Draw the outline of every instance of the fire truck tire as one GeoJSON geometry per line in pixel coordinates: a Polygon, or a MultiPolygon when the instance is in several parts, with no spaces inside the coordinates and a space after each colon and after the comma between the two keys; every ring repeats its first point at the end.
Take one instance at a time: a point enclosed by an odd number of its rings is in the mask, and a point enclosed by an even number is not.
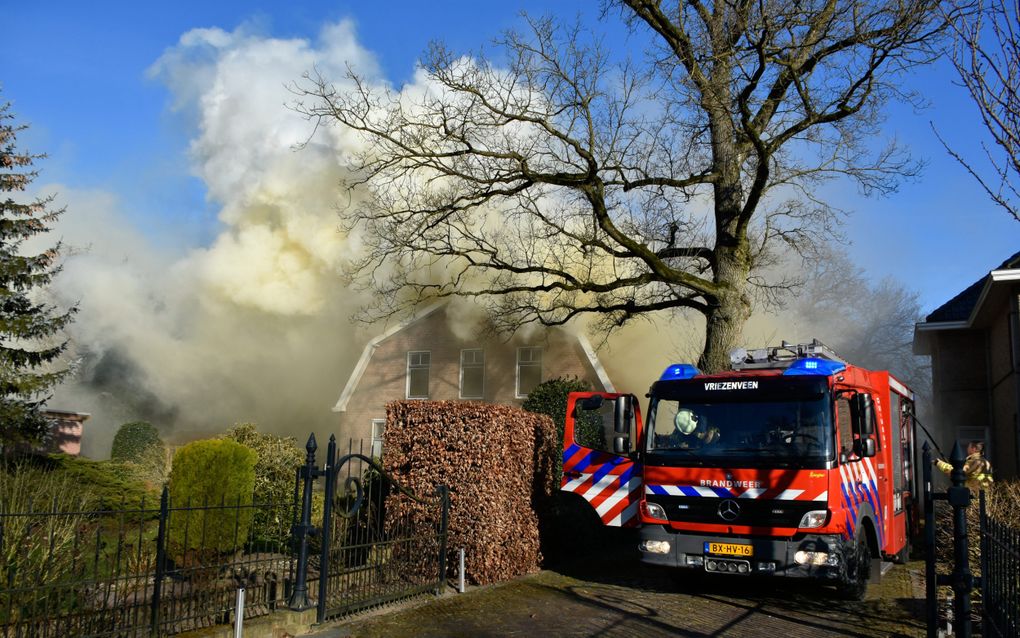
{"type": "Polygon", "coordinates": [[[845,580],[836,587],[841,598],[848,600],[864,600],[870,575],[870,553],[865,536],[861,534],[858,538],[852,551],[847,558],[847,568],[845,580]]]}

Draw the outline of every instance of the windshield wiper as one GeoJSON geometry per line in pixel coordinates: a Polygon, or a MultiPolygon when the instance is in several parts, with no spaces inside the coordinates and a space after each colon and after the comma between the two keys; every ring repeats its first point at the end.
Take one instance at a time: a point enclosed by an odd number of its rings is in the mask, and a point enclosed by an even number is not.
{"type": "Polygon", "coordinates": [[[781,454],[779,451],[772,448],[759,448],[746,447],[742,448],[726,448],[718,451],[723,454],[735,452],[756,453],[768,453],[774,456],[786,456],[785,454],[781,454]]]}
{"type": "Polygon", "coordinates": [[[687,448],[660,448],[649,451],[649,455],[662,455],[668,459],[672,454],[674,452],[681,452],[685,453],[690,457],[691,461],[687,461],[685,456],[684,462],[677,460],[674,462],[680,462],[687,463],[692,462],[699,465],[704,465],[705,461],[697,452],[699,450],[687,448]]]}
{"type": "Polygon", "coordinates": [[[689,448],[657,448],[651,451],[654,453],[660,453],[683,452],[693,456],[698,457],[699,455],[697,454],[698,450],[689,448]]]}

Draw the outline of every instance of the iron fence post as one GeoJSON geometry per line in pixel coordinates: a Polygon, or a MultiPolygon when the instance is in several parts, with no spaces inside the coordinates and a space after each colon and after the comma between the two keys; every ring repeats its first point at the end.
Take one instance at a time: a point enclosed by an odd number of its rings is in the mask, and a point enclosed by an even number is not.
{"type": "Polygon", "coordinates": [[[972,633],[971,610],[971,593],[974,586],[973,577],[970,570],[967,531],[967,510],[971,500],[970,490],[965,486],[966,476],[964,472],[965,456],[962,448],[957,440],[950,455],[952,487],[948,491],[948,500],[953,509],[954,521],[954,568],[952,580],[952,586],[954,593],[954,613],[959,629],[958,634],[963,638],[970,638],[972,633]]]}
{"type": "Polygon", "coordinates": [[[297,611],[302,611],[311,608],[307,588],[308,540],[315,530],[310,521],[311,515],[312,487],[317,474],[315,456],[317,445],[313,432],[306,443],[306,463],[297,470],[299,480],[304,480],[300,522],[292,527],[292,537],[299,545],[296,578],[296,583],[288,604],[291,609],[297,611]]]}
{"type": "Polygon", "coordinates": [[[166,551],[166,530],[169,511],[168,502],[168,489],[165,485],[161,494],[160,502],[159,519],[156,544],[155,572],[150,612],[150,632],[151,636],[157,636],[159,632],[162,583],[165,573],[166,551]]]}
{"type": "Polygon", "coordinates": [[[934,548],[935,533],[934,526],[934,499],[932,493],[932,455],[929,443],[926,441],[923,446],[922,468],[923,480],[923,499],[925,522],[925,560],[926,634],[928,638],[936,638],[938,618],[936,586],[936,566],[934,548]]]}
{"type": "Polygon", "coordinates": [[[332,526],[332,505],[335,497],[336,481],[336,443],[335,436],[331,434],[327,448],[326,462],[322,473],[325,477],[325,496],[320,536],[322,545],[320,557],[316,622],[321,623],[325,620],[329,567],[329,556],[332,526]]]}
{"type": "Polygon", "coordinates": [[[437,589],[437,595],[442,594],[445,589],[447,581],[447,540],[449,509],[450,504],[449,489],[446,485],[440,485],[436,488],[441,501],[440,541],[439,564],[439,581],[437,589]]]}

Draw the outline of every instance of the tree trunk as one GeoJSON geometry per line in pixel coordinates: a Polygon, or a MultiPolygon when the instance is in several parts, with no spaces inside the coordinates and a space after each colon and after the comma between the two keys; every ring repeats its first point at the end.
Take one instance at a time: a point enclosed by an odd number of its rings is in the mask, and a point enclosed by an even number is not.
{"type": "Polygon", "coordinates": [[[729,353],[740,344],[743,328],[751,314],[752,304],[747,292],[747,281],[750,265],[746,249],[728,250],[719,247],[717,251],[717,259],[715,280],[723,289],[706,315],[706,332],[704,349],[698,365],[702,372],[715,373],[729,369],[730,365],[729,353]]]}

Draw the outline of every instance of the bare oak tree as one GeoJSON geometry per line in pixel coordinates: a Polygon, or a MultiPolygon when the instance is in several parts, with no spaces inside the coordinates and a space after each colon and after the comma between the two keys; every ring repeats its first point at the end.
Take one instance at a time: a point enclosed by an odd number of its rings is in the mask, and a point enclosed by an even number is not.
{"type": "Polygon", "coordinates": [[[1020,222],[1020,0],[986,0],[977,11],[959,13],[952,23],[957,38],[952,59],[963,85],[978,109],[984,126],[994,145],[982,145],[991,173],[987,172],[966,159],[939,136],[947,150],[976,180],[994,202],[1020,222]]]}
{"type": "Polygon", "coordinates": [[[824,259],[816,260],[805,276],[804,287],[787,309],[788,315],[811,329],[810,334],[833,348],[838,354],[857,365],[877,370],[888,370],[925,400],[931,397],[930,365],[927,357],[913,355],[913,335],[915,326],[924,316],[917,292],[890,276],[872,283],[861,268],[853,263],[839,245],[829,245],[821,248],[824,259]]]}
{"type": "Polygon", "coordinates": [[[402,311],[424,299],[462,295],[482,298],[499,328],[513,330],[531,322],[558,326],[580,315],[594,315],[600,328],[610,329],[651,311],[689,309],[705,315],[706,335],[700,367],[713,372],[726,366],[759,291],[767,296],[786,282],[764,280],[759,273],[781,247],[804,250],[833,223],[834,209],[816,195],[818,183],[832,177],[851,177],[867,192],[887,192],[916,167],[894,144],[868,146],[879,127],[881,106],[889,99],[913,99],[899,84],[905,70],[932,60],[947,23],[937,0],[730,0],[726,2],[626,0],[605,5],[604,20],[620,14],[632,30],[625,50],[644,49],[635,61],[591,32],[547,19],[527,19],[525,32],[510,32],[496,42],[505,60],[455,55],[439,44],[431,47],[421,63],[425,81],[398,92],[372,84],[352,70],[340,86],[314,72],[299,86],[296,108],[321,124],[340,125],[365,136],[365,150],[351,159],[355,172],[344,223],[366,249],[351,271],[377,293],[368,315],[378,317],[402,311]]]}

